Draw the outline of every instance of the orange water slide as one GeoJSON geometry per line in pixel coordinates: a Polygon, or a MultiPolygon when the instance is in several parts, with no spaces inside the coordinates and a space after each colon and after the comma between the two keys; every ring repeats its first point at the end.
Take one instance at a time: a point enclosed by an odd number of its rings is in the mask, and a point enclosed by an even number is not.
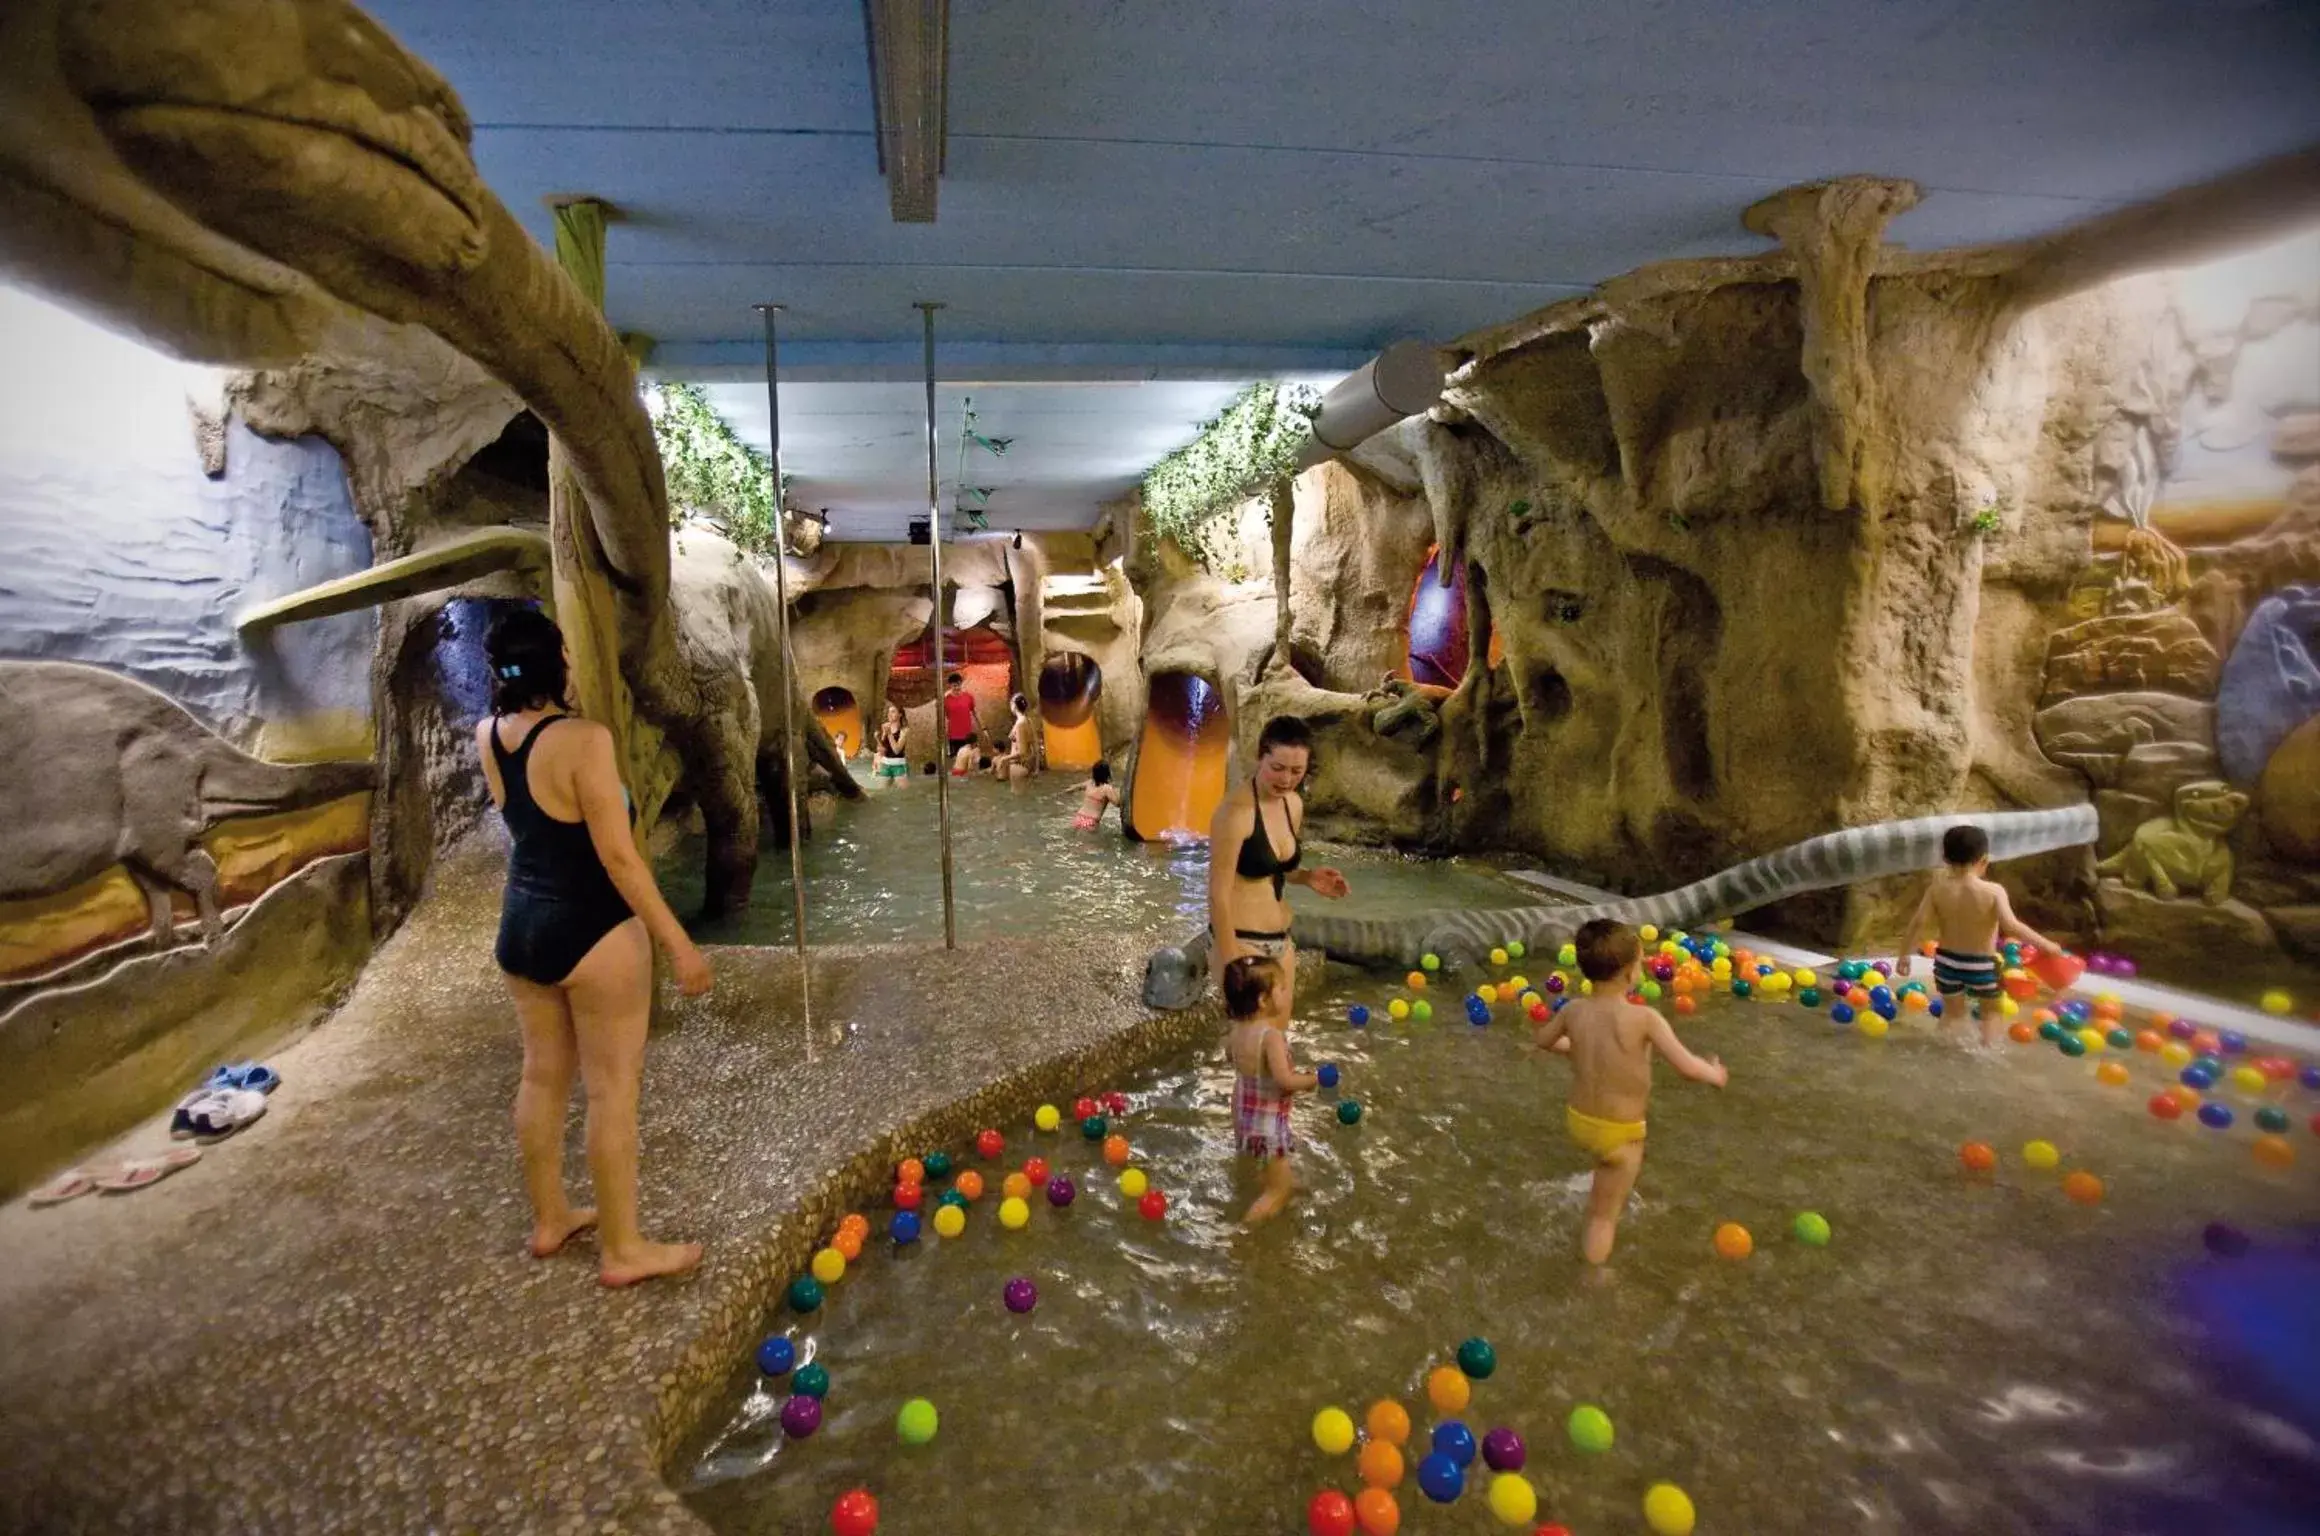
{"type": "Polygon", "coordinates": [[[1224,793],[1230,749],[1230,731],[1220,692],[1204,678],[1185,672],[1163,672],[1149,680],[1147,714],[1139,739],[1129,810],[1129,823],[1138,836],[1149,839],[1184,833],[1204,836],[1224,793]]]}

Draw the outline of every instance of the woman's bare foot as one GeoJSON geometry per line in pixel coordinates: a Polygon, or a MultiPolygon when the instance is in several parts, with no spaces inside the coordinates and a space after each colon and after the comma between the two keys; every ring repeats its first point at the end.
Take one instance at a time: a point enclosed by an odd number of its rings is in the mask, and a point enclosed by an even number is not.
{"type": "Polygon", "coordinates": [[[621,1288],[654,1278],[682,1275],[697,1267],[703,1255],[702,1245],[697,1243],[668,1244],[640,1243],[634,1250],[620,1255],[606,1254],[600,1269],[600,1282],[608,1288],[621,1288]]]}
{"type": "Polygon", "coordinates": [[[528,1245],[534,1258],[546,1258],[558,1253],[572,1235],[595,1225],[596,1211],[591,1207],[570,1209],[560,1221],[536,1223],[528,1245]]]}

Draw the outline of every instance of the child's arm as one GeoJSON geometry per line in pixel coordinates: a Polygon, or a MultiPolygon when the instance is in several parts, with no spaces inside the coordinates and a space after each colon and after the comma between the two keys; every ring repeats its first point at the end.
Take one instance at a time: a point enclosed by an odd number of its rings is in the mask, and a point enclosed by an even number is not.
{"type": "Polygon", "coordinates": [[[2043,951],[2060,953],[2063,947],[2022,922],[2013,914],[2008,896],[2004,888],[1992,882],[1996,897],[1999,930],[2003,934],[2034,943],[2043,951]]]}
{"type": "Polygon", "coordinates": [[[1904,933],[1896,962],[1895,975],[1904,978],[1909,977],[1914,955],[1933,918],[1933,886],[1929,883],[1904,933]]]}
{"type": "Polygon", "coordinates": [[[1655,1010],[1646,1010],[1651,1018],[1646,1037],[1682,1076],[1721,1088],[1728,1083],[1728,1069],[1715,1057],[1701,1057],[1693,1053],[1679,1040],[1668,1021],[1655,1010]]]}
{"type": "Polygon", "coordinates": [[[1569,1055],[1571,1044],[1560,1008],[1550,1012],[1548,1019],[1534,1025],[1532,1038],[1533,1046],[1543,1051],[1554,1051],[1569,1055]]]}
{"type": "Polygon", "coordinates": [[[1296,1071],[1292,1065],[1286,1035],[1278,1029],[1268,1030],[1264,1048],[1265,1064],[1275,1083],[1282,1088],[1291,1092],[1310,1090],[1318,1086],[1318,1075],[1296,1071]]]}

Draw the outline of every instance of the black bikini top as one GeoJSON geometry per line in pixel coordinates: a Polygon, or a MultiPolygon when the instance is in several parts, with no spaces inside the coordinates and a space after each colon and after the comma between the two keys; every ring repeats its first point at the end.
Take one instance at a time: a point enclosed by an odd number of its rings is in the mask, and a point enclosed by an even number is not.
{"type": "Polygon", "coordinates": [[[1276,899],[1283,897],[1285,886],[1285,875],[1299,866],[1302,846],[1297,842],[1295,823],[1290,824],[1292,847],[1286,858],[1276,857],[1262,814],[1263,801],[1252,782],[1254,819],[1251,831],[1241,844],[1235,867],[1236,874],[1243,879],[1255,880],[1271,878],[1276,899]]]}

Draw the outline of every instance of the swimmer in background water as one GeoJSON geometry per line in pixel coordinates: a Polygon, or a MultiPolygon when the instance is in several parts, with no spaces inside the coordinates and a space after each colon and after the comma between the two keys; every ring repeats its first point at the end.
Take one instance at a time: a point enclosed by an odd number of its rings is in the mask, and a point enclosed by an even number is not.
{"type": "Polygon", "coordinates": [[[1226,1054],[1236,1073],[1234,1093],[1235,1144],[1238,1154],[1258,1161],[1263,1189],[1244,1215],[1243,1225],[1255,1226],[1284,1210],[1296,1187],[1292,1162],[1295,1146],[1289,1114],[1293,1094],[1317,1087],[1318,1076],[1293,1068],[1286,1028],[1290,1015],[1291,991],[1284,965],[1269,957],[1251,954],[1235,959],[1224,968],[1223,991],[1231,1026],[1226,1039],[1226,1054]]]}
{"type": "Polygon", "coordinates": [[[2061,947],[2014,917],[2005,888],[1986,878],[1989,839],[1982,828],[1970,824],[1951,827],[1943,836],[1944,870],[1935,875],[1908,926],[1896,961],[1895,977],[1908,978],[1917,947],[1930,930],[1937,937],[1932,966],[1936,988],[1944,1000],[1970,994],[1985,1048],[1995,1048],[2003,1021],[2000,1011],[1987,1005],[2001,995],[2001,967],[1995,951],[2001,933],[2058,953],[2061,947]]]}
{"type": "Polygon", "coordinates": [[[1085,831],[1094,830],[1100,825],[1107,807],[1120,806],[1122,802],[1119,790],[1111,785],[1111,773],[1108,763],[1100,761],[1091,767],[1089,779],[1080,786],[1083,798],[1072,822],[1074,830],[1085,831]]]}
{"type": "Polygon", "coordinates": [[[906,730],[903,710],[898,704],[889,703],[886,707],[886,719],[876,737],[874,764],[874,777],[883,781],[901,782],[906,780],[909,770],[906,755],[906,730]]]}
{"type": "Polygon", "coordinates": [[[1619,1220],[1642,1167],[1654,1049],[1685,1077],[1723,1088],[1729,1073],[1717,1058],[1696,1056],[1678,1039],[1670,1023],[1654,1009],[1627,1000],[1639,979],[1643,948],[1635,928],[1599,918],[1582,926],[1573,940],[1581,969],[1593,986],[1592,994],[1570,1001],[1534,1028],[1534,1043],[1543,1050],[1568,1050],[1573,1068],[1572,1092],[1566,1111],[1567,1134],[1596,1160],[1581,1249],[1589,1265],[1603,1265],[1611,1255],[1619,1220]]]}
{"type": "Polygon", "coordinates": [[[1015,693],[1009,699],[1012,721],[1007,746],[993,761],[991,770],[995,779],[1005,781],[1016,775],[1027,777],[1035,771],[1035,756],[1032,743],[1028,700],[1023,693],[1015,693]]]}

